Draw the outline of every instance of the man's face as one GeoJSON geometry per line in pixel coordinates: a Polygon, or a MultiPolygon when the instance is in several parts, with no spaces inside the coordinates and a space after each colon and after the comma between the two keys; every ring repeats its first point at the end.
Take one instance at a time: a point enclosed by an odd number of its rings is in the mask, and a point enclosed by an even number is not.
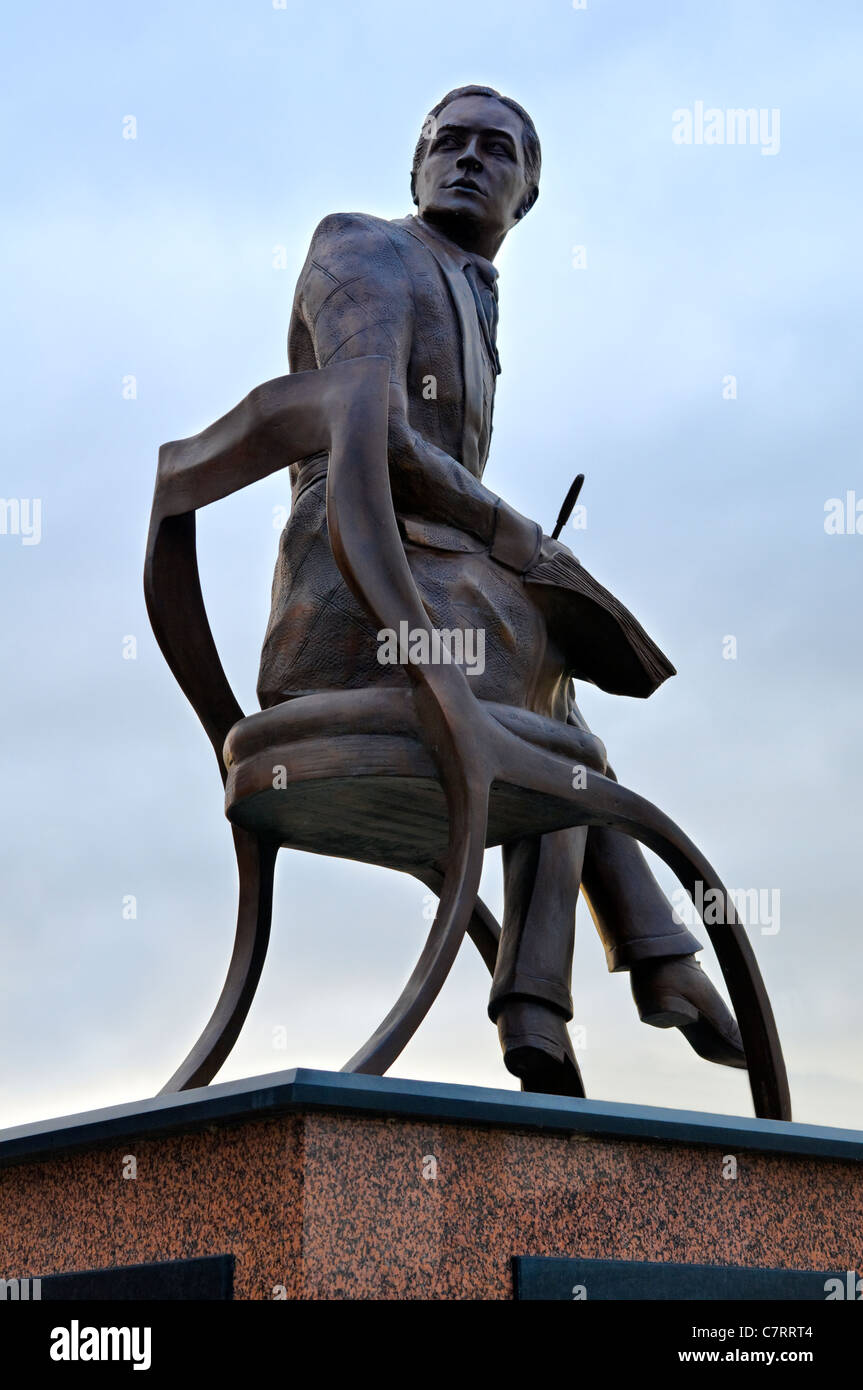
{"type": "Polygon", "coordinates": [[[463,219],[481,227],[484,237],[498,244],[519,218],[529,200],[530,187],[525,174],[523,147],[523,123],[518,114],[495,98],[473,95],[455,99],[440,112],[430,133],[432,137],[416,179],[416,199],[420,214],[444,223],[463,219]]]}

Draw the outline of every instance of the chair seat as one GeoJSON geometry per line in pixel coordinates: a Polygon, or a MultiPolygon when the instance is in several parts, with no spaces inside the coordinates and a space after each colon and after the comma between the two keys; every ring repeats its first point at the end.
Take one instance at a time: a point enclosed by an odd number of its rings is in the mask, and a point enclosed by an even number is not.
{"type": "MultiPolygon", "coordinates": [[[[232,823],[284,846],[411,871],[421,866],[439,866],[445,858],[449,839],[447,805],[432,757],[423,744],[411,690],[370,689],[329,692],[299,697],[237,721],[223,745],[227,771],[226,814],[232,823]]],[[[486,715],[522,740],[602,773],[605,769],[606,752],[599,738],[578,729],[519,708],[478,701],[486,715]]],[[[552,799],[500,782],[492,786],[486,846],[558,827],[560,810],[552,799]]]]}

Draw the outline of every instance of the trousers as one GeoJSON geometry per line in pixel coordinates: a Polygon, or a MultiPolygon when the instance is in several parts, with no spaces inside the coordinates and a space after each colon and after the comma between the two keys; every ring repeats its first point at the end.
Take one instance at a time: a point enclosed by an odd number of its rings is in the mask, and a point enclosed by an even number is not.
{"type": "MultiPolygon", "coordinates": [[[[586,830],[578,827],[512,841],[503,846],[504,910],[501,935],[488,1009],[493,1022],[509,999],[533,999],[553,1007],[568,1020],[574,1015],[571,988],[576,902],[582,891],[604,948],[609,972],[625,971],[641,961],[669,956],[690,955],[702,947],[701,943],[675,915],[636,841],[627,835],[596,826],[586,830]]],[[[574,702],[569,721],[587,730],[586,722],[574,702]]],[[[614,777],[611,767],[605,774],[614,777]]]]}

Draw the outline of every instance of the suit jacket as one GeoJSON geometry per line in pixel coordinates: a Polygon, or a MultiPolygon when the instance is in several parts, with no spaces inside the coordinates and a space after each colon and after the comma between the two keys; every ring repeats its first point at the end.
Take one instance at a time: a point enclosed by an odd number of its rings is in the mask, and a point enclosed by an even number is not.
{"type": "MultiPolygon", "coordinates": [[[[482,475],[489,449],[497,363],[496,350],[483,332],[464,265],[473,267],[493,284],[498,272],[483,258],[466,253],[414,216],[391,222],[363,214],[336,214],[325,219],[317,228],[295,294],[288,342],[291,371],[310,370],[354,356],[381,355],[391,359],[391,385],[403,395],[409,439],[397,428],[398,444],[420,454],[424,468],[422,507],[437,506],[487,540],[497,498],[470,484],[482,475]],[[448,493],[449,509],[444,498],[428,497],[439,489],[448,493]]],[[[296,480],[302,485],[321,471],[319,455],[313,468],[299,466],[296,480]]]]}
{"type": "MultiPolygon", "coordinates": [[[[440,628],[483,628],[487,670],[471,682],[476,695],[566,717],[569,704],[559,653],[549,652],[544,620],[527,595],[518,573],[538,552],[542,529],[513,512],[480,481],[488,454],[498,361],[492,332],[475,287],[494,298],[496,271],[485,259],[466,253],[414,216],[390,222],[362,214],[334,214],[318,225],[297,285],[289,333],[289,358],[292,371],[312,370],[353,356],[382,355],[391,360],[390,462],[394,501],[409,563],[432,622],[440,628]]],[[[270,621],[263,649],[258,689],[262,706],[321,689],[405,683],[403,669],[378,664],[375,627],[342,581],[331,556],[326,527],[325,496],[326,455],[317,455],[292,467],[293,510],[280,542],[270,621]]]]}

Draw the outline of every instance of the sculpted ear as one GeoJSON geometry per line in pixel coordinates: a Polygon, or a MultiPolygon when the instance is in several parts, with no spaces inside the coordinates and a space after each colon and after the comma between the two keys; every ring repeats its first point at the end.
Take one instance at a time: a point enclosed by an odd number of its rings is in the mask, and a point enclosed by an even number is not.
{"type": "Polygon", "coordinates": [[[416,205],[418,205],[418,201],[416,189],[416,178],[414,170],[412,168],[410,178],[410,186],[412,202],[416,205]]]}
{"type": "Polygon", "coordinates": [[[539,190],[537,185],[532,185],[525,198],[519,207],[516,213],[516,221],[520,220],[531,210],[538,198],[539,194],[539,190]]]}

